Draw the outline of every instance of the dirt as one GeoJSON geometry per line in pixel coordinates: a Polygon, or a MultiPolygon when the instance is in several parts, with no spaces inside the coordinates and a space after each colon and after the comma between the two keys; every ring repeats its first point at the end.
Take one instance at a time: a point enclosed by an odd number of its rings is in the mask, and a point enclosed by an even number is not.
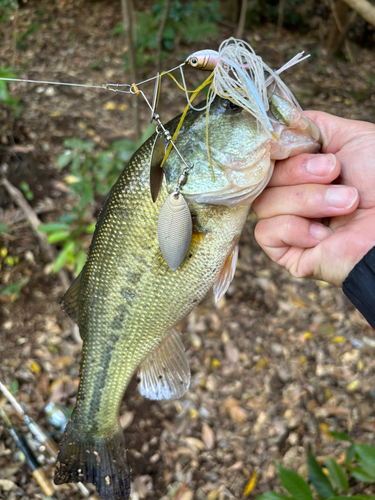
{"type": "MultiPolygon", "coordinates": [[[[208,499],[243,498],[244,489],[255,471],[258,479],[252,496],[274,488],[281,491],[276,471],[275,459],[305,475],[305,448],[311,443],[318,456],[335,456],[341,463],[347,443],[330,439],[328,430],[348,432],[358,442],[375,444],[375,339],[370,327],[339,290],[321,282],[294,279],[265,256],[253,238],[255,219],[252,215],[241,238],[239,262],[234,280],[226,296],[215,305],[211,293],[180,326],[193,374],[189,393],[178,401],[156,403],[139,396],[134,382],[127,391],[121,409],[133,479],[132,499],[208,499]]],[[[52,275],[37,239],[22,213],[0,186],[0,219],[13,229],[0,240],[0,246],[20,262],[10,267],[1,256],[1,287],[23,277],[30,278],[15,301],[1,295],[0,376],[5,385],[18,384],[17,398],[25,403],[28,413],[58,440],[58,434],[42,411],[48,402],[58,402],[64,409],[73,407],[78,381],[79,344],[71,322],[60,309],[59,301],[64,291],[56,275],[52,275]]],[[[56,157],[63,151],[63,138],[74,137],[93,141],[105,148],[113,139],[133,137],[131,98],[102,90],[13,83],[9,86],[24,108],[16,120],[6,108],[0,108],[0,169],[15,186],[26,180],[35,195],[30,204],[43,221],[54,220],[72,205],[63,176],[56,168],[56,157]]],[[[31,0],[20,9],[16,31],[23,50],[12,50],[13,23],[1,23],[0,58],[3,66],[12,65],[20,78],[87,83],[130,82],[123,68],[124,39],[110,35],[121,19],[120,2],[88,1],[35,2],[31,0]]],[[[274,26],[266,25],[247,32],[245,37],[272,68],[277,68],[298,51],[312,52],[312,58],[285,75],[285,81],[295,93],[303,108],[318,109],[345,117],[375,122],[374,51],[351,44],[356,63],[325,57],[319,37],[286,32],[277,40],[274,26]]],[[[0,499],[42,499],[42,493],[16,449],[5,426],[0,423],[0,480],[8,480],[8,489],[0,484],[0,499]]],[[[164,80],[159,111],[164,122],[182,111],[186,99],[170,80],[164,80]]],[[[219,42],[233,34],[234,27],[222,22],[219,39],[179,48],[162,64],[165,69],[175,66],[189,53],[206,46],[216,48],[219,42]]],[[[55,492],[59,500],[82,498],[68,485],[55,492]]],[[[357,483],[352,493],[375,493],[375,488],[357,483]]],[[[8,405],[4,407],[25,434],[27,430],[8,405]]],[[[187,70],[188,87],[197,86],[196,73],[187,70]]],[[[140,79],[156,73],[152,65],[142,69],[140,79]]],[[[146,126],[150,112],[141,104],[142,123],[146,126]]],[[[153,84],[145,90],[151,98],[153,84]]],[[[146,2],[136,8],[150,8],[146,2]]],[[[52,478],[52,466],[46,470],[52,478]]]]}

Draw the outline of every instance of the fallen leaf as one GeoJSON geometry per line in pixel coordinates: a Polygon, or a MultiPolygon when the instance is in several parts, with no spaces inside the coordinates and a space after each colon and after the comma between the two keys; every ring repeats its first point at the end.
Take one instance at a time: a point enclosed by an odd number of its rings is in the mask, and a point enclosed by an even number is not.
{"type": "Polygon", "coordinates": [[[253,490],[257,482],[257,475],[255,471],[254,471],[244,490],[244,496],[248,496],[253,490]]]}
{"type": "Polygon", "coordinates": [[[13,489],[17,488],[17,486],[13,481],[6,479],[0,479],[0,488],[1,488],[5,491],[9,491],[13,489]]]}
{"type": "Polygon", "coordinates": [[[122,429],[127,429],[131,424],[134,418],[134,415],[135,413],[131,411],[126,411],[120,418],[120,422],[122,429]]]}
{"type": "Polygon", "coordinates": [[[187,437],[186,439],[185,437],[185,442],[190,446],[196,448],[201,451],[205,450],[206,449],[205,445],[200,439],[192,437],[187,437]]]}
{"type": "Polygon", "coordinates": [[[248,413],[246,410],[239,406],[234,406],[229,409],[230,418],[231,417],[234,422],[240,425],[245,423],[248,419],[248,413]]]}
{"type": "Polygon", "coordinates": [[[208,450],[213,449],[215,442],[215,438],[214,431],[205,423],[203,423],[202,430],[202,440],[208,450]]]}

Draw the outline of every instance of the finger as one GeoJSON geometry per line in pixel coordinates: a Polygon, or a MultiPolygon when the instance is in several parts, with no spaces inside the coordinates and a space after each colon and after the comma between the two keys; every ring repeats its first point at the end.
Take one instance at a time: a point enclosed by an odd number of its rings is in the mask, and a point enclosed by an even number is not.
{"type": "Polygon", "coordinates": [[[265,219],[281,215],[295,215],[310,218],[318,218],[331,217],[348,214],[355,210],[359,202],[359,198],[357,190],[353,187],[338,185],[332,185],[304,184],[304,185],[267,188],[254,202],[253,209],[259,219],[265,219]]]}
{"type": "Polygon", "coordinates": [[[304,111],[304,114],[309,118],[314,121],[321,131],[323,141],[322,148],[322,153],[336,153],[340,150],[357,135],[362,135],[368,133],[373,135],[373,124],[360,121],[341,118],[330,114],[318,111],[304,111]]]}
{"type": "MultiPolygon", "coordinates": [[[[331,230],[322,224],[310,221],[304,218],[291,215],[282,215],[259,221],[255,228],[255,238],[267,255],[275,262],[279,263],[284,257],[291,247],[302,249],[310,248],[314,247],[332,234],[331,230]]],[[[294,252],[295,255],[299,252],[294,252]]]]}
{"type": "Polygon", "coordinates": [[[340,165],[334,154],[300,154],[300,155],[276,162],[275,169],[270,181],[267,187],[278,186],[289,186],[301,184],[315,183],[328,184],[338,177],[340,173],[340,165]]]}

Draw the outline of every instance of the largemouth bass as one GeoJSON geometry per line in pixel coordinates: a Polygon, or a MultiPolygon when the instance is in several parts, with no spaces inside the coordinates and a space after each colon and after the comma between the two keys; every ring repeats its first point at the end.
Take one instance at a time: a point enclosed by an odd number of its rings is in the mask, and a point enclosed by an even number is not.
{"type": "MultiPolygon", "coordinates": [[[[151,399],[170,399],[182,396],[189,387],[190,371],[177,325],[204,297],[212,286],[217,299],[225,293],[233,277],[236,264],[238,242],[253,200],[265,187],[272,173],[274,161],[303,152],[317,152],[319,148],[319,129],[293,105],[276,94],[270,96],[269,118],[274,128],[274,139],[264,133],[251,115],[228,100],[217,97],[210,107],[208,121],[208,142],[212,164],[208,160],[206,137],[206,112],[189,110],[175,142],[185,159],[194,165],[181,192],[188,202],[193,222],[193,237],[186,257],[176,271],[172,272],[164,260],[159,248],[157,233],[158,216],[165,200],[174,190],[184,165],[173,150],[163,167],[165,178],[156,203],[152,203],[149,184],[149,164],[154,137],[147,140],[134,155],[113,187],[101,211],[84,269],[63,298],[63,308],[78,325],[83,342],[79,387],[75,409],[63,435],[56,464],[55,483],[84,481],[94,483],[101,497],[106,500],[128,499],[130,492],[129,470],[126,462],[125,443],[118,416],[121,399],[134,373],[138,372],[140,393],[151,399]]],[[[166,126],[171,132],[175,131],[178,121],[177,117],[166,126]]]]}

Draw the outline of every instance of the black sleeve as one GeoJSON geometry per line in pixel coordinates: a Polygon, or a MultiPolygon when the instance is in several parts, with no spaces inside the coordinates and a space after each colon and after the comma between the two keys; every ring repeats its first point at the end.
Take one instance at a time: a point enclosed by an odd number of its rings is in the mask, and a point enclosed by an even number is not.
{"type": "Polygon", "coordinates": [[[362,314],[372,327],[375,329],[375,247],[373,247],[352,270],[343,283],[343,291],[349,299],[362,314]]]}

